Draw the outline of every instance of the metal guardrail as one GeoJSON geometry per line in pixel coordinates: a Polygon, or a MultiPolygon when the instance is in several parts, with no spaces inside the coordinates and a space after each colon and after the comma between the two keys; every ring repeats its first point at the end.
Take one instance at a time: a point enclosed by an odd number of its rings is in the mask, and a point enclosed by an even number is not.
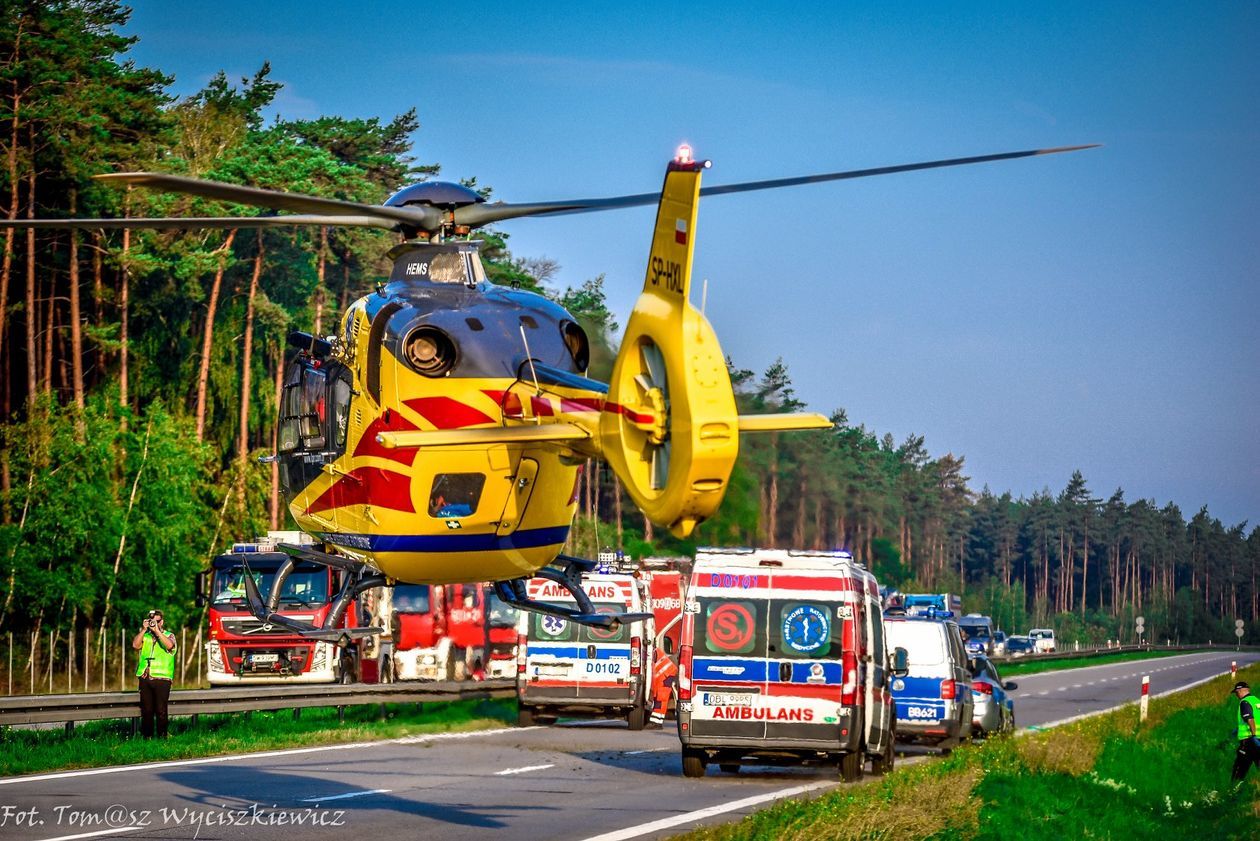
{"type": "Polygon", "coordinates": [[[1260,646],[1241,646],[1218,644],[1212,645],[1202,644],[1169,646],[1148,644],[1134,645],[1088,648],[1077,650],[1062,650],[1046,654],[1024,654],[1016,656],[1005,655],[991,658],[995,663],[1008,664],[1031,662],[1041,662],[1079,658],[1097,657],[1128,652],[1148,652],[1239,651],[1256,651],[1260,646]]]}
{"type": "MultiPolygon", "coordinates": [[[[515,694],[515,681],[501,679],[472,682],[416,682],[385,684],[322,684],[220,687],[212,689],[177,690],[170,693],[169,716],[326,707],[343,707],[374,704],[440,702],[510,697],[515,694]]],[[[138,691],[123,692],[15,696],[0,698],[0,725],[33,724],[64,722],[69,726],[78,721],[137,718],[140,714],[138,691]]]]}

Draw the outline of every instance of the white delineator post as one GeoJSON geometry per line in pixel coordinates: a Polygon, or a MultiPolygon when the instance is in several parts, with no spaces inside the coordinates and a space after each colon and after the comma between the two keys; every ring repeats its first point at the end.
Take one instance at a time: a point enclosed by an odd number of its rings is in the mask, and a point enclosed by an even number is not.
{"type": "Polygon", "coordinates": [[[1148,713],[1149,685],[1150,679],[1149,675],[1145,675],[1142,679],[1140,702],[1140,722],[1146,721],[1148,713]]]}
{"type": "Polygon", "coordinates": [[[1236,661],[1231,661],[1231,679],[1236,679],[1237,668],[1236,661]]]}

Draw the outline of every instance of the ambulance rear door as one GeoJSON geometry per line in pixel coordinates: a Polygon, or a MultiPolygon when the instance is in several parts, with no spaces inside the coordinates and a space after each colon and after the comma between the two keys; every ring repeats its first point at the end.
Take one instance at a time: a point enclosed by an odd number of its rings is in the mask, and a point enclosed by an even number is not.
{"type": "Polygon", "coordinates": [[[772,575],[773,598],[768,603],[768,657],[767,697],[762,712],[766,719],[766,738],[773,741],[819,741],[819,747],[834,746],[842,740],[841,731],[852,729],[853,723],[845,714],[842,699],[845,677],[844,651],[852,649],[857,628],[847,580],[830,575],[809,575],[790,570],[775,570],[772,575]]]}
{"type": "Polygon", "coordinates": [[[756,714],[765,704],[768,648],[767,619],[769,611],[768,591],[769,575],[765,572],[735,569],[730,572],[711,571],[696,573],[695,597],[688,595],[688,601],[695,604],[691,676],[693,688],[690,730],[692,737],[704,739],[719,737],[764,740],[766,733],[766,720],[756,714]]]}

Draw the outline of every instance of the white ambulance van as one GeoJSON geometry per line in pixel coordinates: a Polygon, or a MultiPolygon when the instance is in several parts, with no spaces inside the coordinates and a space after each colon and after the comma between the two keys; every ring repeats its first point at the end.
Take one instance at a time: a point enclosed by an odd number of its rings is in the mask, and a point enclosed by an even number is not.
{"type": "Polygon", "coordinates": [[[736,772],[741,763],[775,764],[836,763],[844,780],[857,780],[868,757],[876,774],[892,770],[895,717],[889,685],[893,669],[904,670],[904,651],[892,665],[886,648],[879,587],[875,577],[845,552],[732,549],[702,549],[697,554],[686,598],[678,680],[679,731],[684,776],[703,776],[707,764],[716,762],[723,771],[736,772]]]}
{"type": "MultiPolygon", "coordinates": [[[[625,623],[609,628],[589,627],[555,615],[522,611],[518,627],[517,670],[518,724],[553,723],[558,715],[586,715],[594,717],[624,717],[632,731],[644,729],[651,701],[647,692],[644,670],[650,659],[654,631],[651,620],[625,623]]],[[[581,583],[599,613],[644,613],[648,600],[646,584],[630,574],[584,573],[581,583]]],[[[554,582],[534,577],[527,585],[530,599],[568,606],[576,606],[569,591],[554,582]]]]}

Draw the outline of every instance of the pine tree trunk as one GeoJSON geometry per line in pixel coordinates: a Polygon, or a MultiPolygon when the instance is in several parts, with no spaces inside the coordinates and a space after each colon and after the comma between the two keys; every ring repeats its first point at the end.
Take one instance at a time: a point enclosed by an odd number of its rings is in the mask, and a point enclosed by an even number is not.
{"type": "MultiPolygon", "coordinates": [[[[119,401],[121,409],[120,426],[123,432],[127,432],[129,403],[129,300],[130,292],[129,275],[130,229],[123,229],[122,261],[120,275],[119,315],[120,319],[120,348],[119,401]]],[[[124,199],[124,216],[129,218],[129,202],[124,199]]]]}
{"type": "Polygon", "coordinates": [[[623,528],[622,490],[619,478],[614,470],[613,475],[614,508],[617,540],[619,549],[624,547],[623,528]]]}
{"type": "Polygon", "coordinates": [[[242,491],[244,483],[244,470],[249,448],[248,428],[249,423],[252,365],[253,329],[256,297],[265,253],[261,228],[257,235],[257,250],[248,294],[244,338],[241,389],[240,425],[238,441],[238,458],[242,473],[242,491]]]}
{"type": "MultiPolygon", "coordinates": [[[[6,219],[17,220],[19,207],[19,182],[17,164],[17,147],[19,140],[19,116],[21,97],[16,91],[17,83],[15,78],[13,85],[11,129],[7,157],[8,182],[10,186],[10,196],[6,219]]],[[[5,332],[7,325],[8,299],[12,268],[15,228],[6,228],[3,257],[0,266],[0,353],[7,359],[11,359],[4,344],[5,332]]]]}
{"type": "Polygon", "coordinates": [[[203,332],[202,351],[198,376],[195,416],[195,431],[196,439],[199,443],[204,440],[209,371],[213,344],[213,336],[217,306],[225,270],[227,255],[231,248],[238,229],[231,229],[222,245],[216,252],[219,256],[218,263],[208,302],[206,320],[203,332]]]}
{"type": "MultiPolygon", "coordinates": [[[[71,230],[69,250],[69,285],[71,357],[73,395],[76,406],[81,410],[85,407],[83,352],[82,339],[79,264],[78,260],[79,234],[78,230],[71,230]]],[[[72,217],[77,215],[77,190],[71,189],[69,199],[70,213],[72,217]]]]}
{"type": "Polygon", "coordinates": [[[318,281],[315,293],[315,304],[314,335],[320,338],[323,334],[322,325],[323,309],[324,309],[326,265],[328,237],[328,230],[327,226],[321,226],[320,233],[319,250],[317,260],[317,273],[318,281]]]}
{"type": "MultiPolygon", "coordinates": [[[[27,330],[26,341],[27,363],[27,390],[28,404],[33,404],[38,390],[38,377],[36,347],[36,337],[38,326],[36,303],[35,244],[35,229],[26,229],[26,308],[25,319],[27,330]]],[[[35,193],[36,175],[33,166],[27,175],[28,195],[27,220],[35,218],[35,193]]]]}

